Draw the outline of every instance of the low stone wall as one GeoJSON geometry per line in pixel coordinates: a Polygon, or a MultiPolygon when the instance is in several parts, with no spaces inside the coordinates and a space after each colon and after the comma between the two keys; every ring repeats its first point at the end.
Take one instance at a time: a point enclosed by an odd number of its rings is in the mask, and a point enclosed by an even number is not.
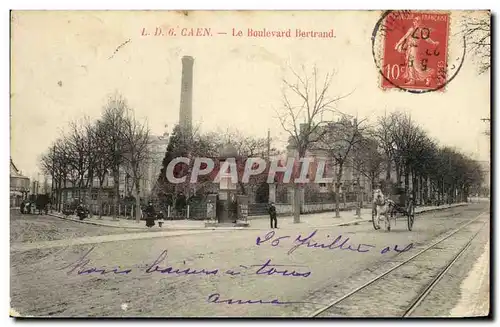
{"type": "MultiPolygon", "coordinates": [[[[335,211],[335,203],[309,203],[301,205],[301,213],[303,214],[327,212],[331,212],[335,211]]],[[[250,203],[248,206],[248,220],[255,216],[268,216],[268,203],[250,203]]],[[[202,220],[206,219],[206,209],[203,204],[196,206],[190,206],[189,215],[188,219],[195,220],[202,220]]],[[[291,215],[293,212],[293,208],[292,204],[282,203],[275,203],[276,209],[278,215],[291,215]]],[[[346,203],[340,202],[340,210],[343,211],[355,210],[356,206],[356,202],[348,202],[346,203]]],[[[170,217],[169,219],[179,220],[182,219],[186,219],[187,215],[187,210],[184,210],[182,214],[177,217],[170,217]]],[[[365,202],[364,207],[369,207],[370,204],[365,202]]]]}
{"type": "MultiPolygon", "coordinates": [[[[301,213],[316,213],[330,211],[335,211],[335,203],[316,203],[314,204],[302,204],[301,209],[301,213]]],[[[293,209],[291,204],[276,204],[277,214],[292,214],[293,209]]],[[[350,202],[348,203],[340,203],[340,211],[353,210],[357,207],[355,202],[350,202]]]]}

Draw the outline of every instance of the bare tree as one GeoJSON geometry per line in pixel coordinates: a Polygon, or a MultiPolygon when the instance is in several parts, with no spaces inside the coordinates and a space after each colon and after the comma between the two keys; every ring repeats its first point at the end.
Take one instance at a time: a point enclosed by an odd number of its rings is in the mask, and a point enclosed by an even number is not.
{"type": "Polygon", "coordinates": [[[422,200],[424,194],[423,189],[427,188],[426,183],[429,173],[429,162],[431,162],[433,155],[433,143],[422,129],[412,120],[410,115],[402,112],[397,111],[378,118],[378,127],[375,135],[385,153],[387,161],[387,169],[386,180],[389,188],[391,183],[391,177],[392,163],[395,167],[396,177],[396,185],[401,184],[404,176],[404,183],[406,191],[408,193],[411,178],[413,197],[417,200],[417,193],[422,200]]]}
{"type": "Polygon", "coordinates": [[[62,190],[67,188],[67,183],[70,179],[70,176],[72,169],[70,162],[71,158],[71,152],[68,145],[64,139],[60,139],[56,144],[56,157],[57,159],[56,164],[59,171],[60,176],[59,195],[59,210],[62,210],[63,202],[66,202],[67,198],[66,197],[63,199],[63,194],[62,190]]]}
{"type": "MultiPolygon", "coordinates": [[[[394,146],[394,140],[392,130],[395,123],[394,119],[394,114],[389,114],[385,113],[384,116],[379,117],[377,121],[377,127],[372,135],[378,142],[384,153],[386,161],[386,175],[385,180],[390,181],[391,179],[391,175],[394,162],[398,162],[396,158],[396,150],[394,146]]],[[[399,172],[399,167],[396,167],[396,171],[399,172]]]]}
{"type": "Polygon", "coordinates": [[[123,155],[123,159],[125,166],[132,178],[133,182],[136,204],[136,221],[140,223],[141,214],[140,197],[141,193],[140,182],[143,177],[144,171],[144,166],[149,160],[151,155],[150,150],[151,143],[150,130],[146,123],[142,124],[134,117],[133,112],[129,109],[126,113],[123,129],[123,140],[124,144],[123,155]]]}
{"type": "Polygon", "coordinates": [[[409,188],[409,180],[412,170],[418,160],[418,154],[427,142],[425,132],[412,120],[410,115],[398,112],[393,114],[393,119],[394,123],[391,129],[392,137],[394,141],[395,157],[398,170],[398,183],[401,183],[401,176],[404,175],[404,181],[406,192],[409,188]]]}
{"type": "Polygon", "coordinates": [[[63,202],[62,193],[62,189],[66,188],[71,169],[69,161],[70,155],[67,143],[63,137],[56,140],[48,151],[41,156],[40,161],[40,166],[43,172],[51,175],[52,179],[53,189],[56,194],[52,196],[52,200],[56,202],[57,210],[61,211],[62,200],[63,202]]]}
{"type": "MultiPolygon", "coordinates": [[[[282,105],[282,110],[277,112],[280,123],[282,127],[289,135],[289,140],[291,144],[297,151],[299,158],[303,158],[309,149],[323,137],[324,130],[320,128],[325,122],[323,118],[325,114],[336,112],[335,108],[336,102],[349,95],[331,98],[328,95],[334,73],[327,73],[322,81],[315,66],[310,77],[303,67],[303,74],[299,74],[290,68],[294,81],[283,78],[282,105]]],[[[294,212],[294,223],[300,223],[300,208],[299,185],[293,182],[294,194],[293,204],[294,212]]]]}
{"type": "Polygon", "coordinates": [[[336,169],[335,173],[336,179],[335,185],[336,203],[336,218],[340,217],[340,190],[342,182],[343,174],[345,167],[349,164],[353,165],[353,155],[356,150],[359,149],[364,139],[362,136],[366,128],[365,123],[366,120],[359,120],[345,115],[337,122],[329,122],[324,128],[325,132],[320,142],[315,147],[315,148],[324,152],[334,164],[336,169]]]}
{"type": "Polygon", "coordinates": [[[93,146],[91,152],[92,160],[92,175],[96,177],[98,181],[97,200],[97,204],[99,217],[102,217],[102,198],[104,183],[112,167],[113,157],[107,147],[109,146],[107,138],[108,136],[108,130],[102,120],[97,120],[93,126],[89,126],[93,146]]]}
{"type": "MultiPolygon", "coordinates": [[[[398,184],[402,182],[403,176],[406,192],[408,192],[411,180],[413,198],[418,202],[422,203],[432,200],[431,189],[437,194],[437,200],[441,202],[446,199],[452,202],[456,200],[456,194],[459,194],[459,199],[465,199],[470,190],[478,185],[479,175],[475,172],[477,165],[472,164],[469,158],[449,147],[439,147],[436,142],[432,140],[422,128],[412,120],[410,115],[402,112],[394,112],[379,118],[377,131],[374,135],[388,158],[388,164],[395,163],[396,173],[396,179],[398,184]]],[[[390,166],[386,175],[390,180],[390,166]]]]}
{"type": "Polygon", "coordinates": [[[402,112],[396,111],[378,118],[377,128],[374,134],[385,154],[387,162],[386,163],[386,180],[390,182],[393,165],[395,166],[396,178],[397,183],[401,182],[404,171],[404,167],[405,161],[410,150],[411,143],[414,137],[416,125],[411,122],[411,118],[402,112]]]}
{"type": "Polygon", "coordinates": [[[69,131],[66,137],[66,141],[71,154],[69,162],[71,169],[70,177],[73,185],[72,186],[77,193],[80,201],[82,201],[81,194],[82,189],[88,182],[89,176],[89,161],[91,158],[89,151],[89,144],[90,138],[88,138],[87,130],[82,122],[76,121],[72,121],[69,125],[69,131]]]}
{"type": "Polygon", "coordinates": [[[379,145],[376,139],[369,138],[364,138],[360,145],[356,151],[353,157],[353,165],[354,169],[369,180],[370,184],[370,189],[374,189],[373,188],[377,181],[384,170],[387,161],[385,155],[379,151],[379,145]]]}
{"type": "MultiPolygon", "coordinates": [[[[92,199],[94,184],[94,180],[96,176],[96,168],[97,164],[100,159],[96,156],[97,148],[98,142],[97,144],[96,131],[97,127],[95,122],[94,122],[86,115],[83,120],[83,125],[85,144],[84,148],[84,152],[86,157],[87,169],[87,173],[85,177],[85,184],[84,186],[87,190],[86,194],[87,196],[87,202],[90,206],[92,203],[92,199]]],[[[93,215],[93,211],[90,207],[89,214],[91,218],[93,215]]]]}
{"type": "Polygon", "coordinates": [[[437,152],[437,144],[432,140],[422,131],[423,136],[417,139],[409,154],[410,156],[409,161],[412,178],[413,192],[414,199],[422,204],[428,200],[428,195],[429,191],[427,183],[434,166],[436,162],[435,159],[437,152]]]}
{"type": "Polygon", "coordinates": [[[109,97],[103,111],[101,122],[103,128],[106,133],[106,137],[102,139],[104,142],[104,149],[107,150],[107,155],[111,164],[110,166],[113,177],[114,195],[113,218],[116,219],[118,212],[119,199],[120,195],[119,190],[120,168],[123,163],[124,153],[124,139],[123,141],[125,122],[125,116],[128,109],[128,105],[124,97],[116,93],[109,97]]]}
{"type": "Polygon", "coordinates": [[[454,149],[449,147],[440,147],[437,153],[434,168],[434,177],[432,180],[434,189],[438,194],[439,201],[451,203],[459,201],[465,201],[472,190],[477,190],[480,186],[482,181],[482,177],[481,169],[477,161],[471,159],[454,149]]]}
{"type": "Polygon", "coordinates": [[[467,48],[469,52],[475,55],[474,59],[477,61],[479,74],[483,74],[489,70],[491,66],[491,12],[467,13],[462,24],[462,32],[467,44],[467,48]]]}
{"type": "Polygon", "coordinates": [[[210,135],[216,135],[214,139],[219,148],[230,142],[236,149],[239,155],[246,158],[251,157],[258,157],[265,158],[279,154],[279,152],[272,144],[274,140],[270,137],[269,141],[266,137],[255,137],[244,133],[239,130],[232,128],[228,128],[225,130],[219,130],[210,135]]]}
{"type": "Polygon", "coordinates": [[[58,192],[59,174],[57,168],[57,158],[55,152],[55,145],[53,144],[48,150],[39,157],[39,166],[43,174],[51,176],[52,187],[51,196],[51,200],[53,206],[56,200],[55,196],[58,192]]]}

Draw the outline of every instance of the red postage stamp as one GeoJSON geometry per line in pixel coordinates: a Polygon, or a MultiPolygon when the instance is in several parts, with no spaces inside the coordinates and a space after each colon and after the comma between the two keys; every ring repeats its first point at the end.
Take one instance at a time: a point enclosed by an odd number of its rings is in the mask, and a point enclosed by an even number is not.
{"type": "Polygon", "coordinates": [[[447,63],[449,20],[449,13],[412,12],[407,15],[397,15],[392,29],[384,35],[383,46],[383,58],[381,70],[383,76],[382,81],[382,88],[386,89],[395,88],[422,90],[432,90],[443,89],[447,79],[447,63]]]}

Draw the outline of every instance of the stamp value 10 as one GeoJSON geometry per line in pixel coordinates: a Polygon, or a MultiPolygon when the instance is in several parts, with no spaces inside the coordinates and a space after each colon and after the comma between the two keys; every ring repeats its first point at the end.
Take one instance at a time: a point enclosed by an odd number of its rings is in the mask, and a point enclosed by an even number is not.
{"type": "Polygon", "coordinates": [[[384,34],[382,63],[381,72],[383,74],[382,87],[386,89],[395,88],[422,90],[434,90],[441,89],[447,82],[447,61],[449,25],[449,13],[441,13],[411,12],[407,15],[398,15],[394,20],[392,16],[394,26],[384,34]]]}

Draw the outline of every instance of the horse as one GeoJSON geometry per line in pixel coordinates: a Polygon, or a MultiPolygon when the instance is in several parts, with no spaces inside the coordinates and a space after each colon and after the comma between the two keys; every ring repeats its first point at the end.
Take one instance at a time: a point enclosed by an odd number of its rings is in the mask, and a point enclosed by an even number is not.
{"type": "Polygon", "coordinates": [[[385,226],[388,232],[391,228],[390,223],[390,219],[392,215],[395,205],[394,201],[385,198],[384,194],[382,192],[380,188],[374,190],[373,195],[373,203],[375,211],[375,217],[372,219],[375,219],[376,226],[380,229],[380,216],[383,216],[385,221],[385,226]]]}

